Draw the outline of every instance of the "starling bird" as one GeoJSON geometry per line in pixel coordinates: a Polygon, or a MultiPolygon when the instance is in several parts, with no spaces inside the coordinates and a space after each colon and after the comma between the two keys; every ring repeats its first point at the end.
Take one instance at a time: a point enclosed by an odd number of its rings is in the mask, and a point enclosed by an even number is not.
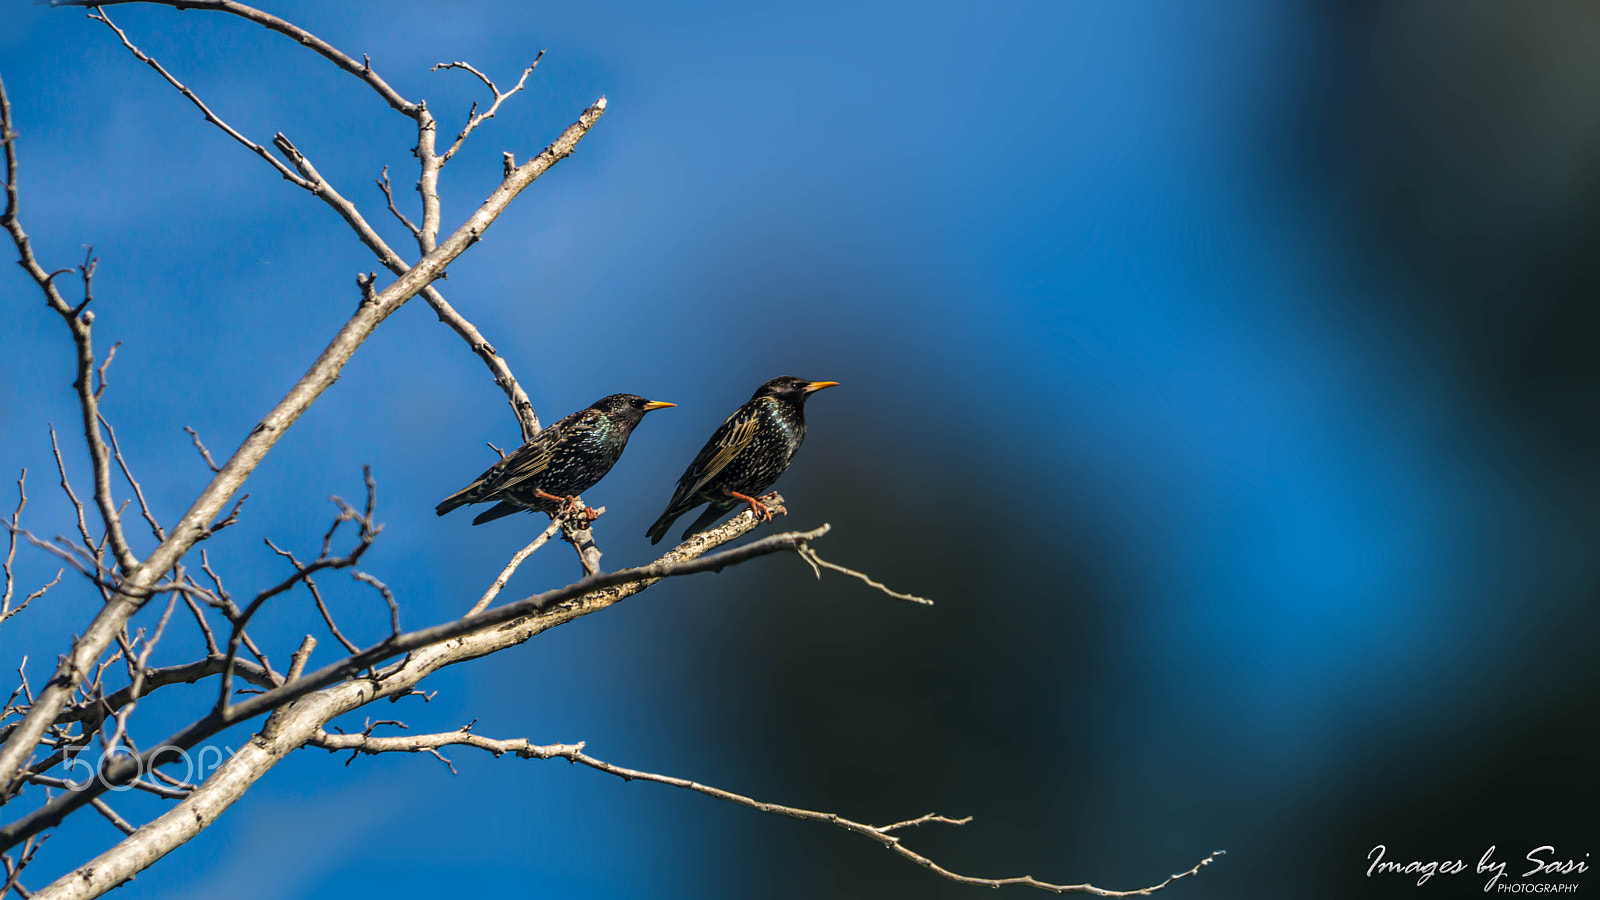
{"type": "Polygon", "coordinates": [[[683,534],[684,539],[706,527],[743,501],[757,514],[768,520],[772,514],[754,498],[772,486],[787,468],[805,436],[804,404],[811,393],[839,383],[830,381],[813,381],[788,376],[770,380],[757,390],[751,400],[734,412],[717,430],[683,474],[664,513],[647,532],[652,544],[658,543],[677,518],[701,504],[711,504],[683,534]]]}
{"type": "Polygon", "coordinates": [[[575,497],[598,483],[619,459],[634,428],[648,411],[677,405],[669,402],[651,401],[633,394],[617,394],[603,398],[586,409],[563,418],[489,468],[471,484],[441,501],[435,511],[441,516],[463,505],[498,500],[496,505],[474,518],[474,526],[520,511],[553,512],[576,503],[575,497]]]}

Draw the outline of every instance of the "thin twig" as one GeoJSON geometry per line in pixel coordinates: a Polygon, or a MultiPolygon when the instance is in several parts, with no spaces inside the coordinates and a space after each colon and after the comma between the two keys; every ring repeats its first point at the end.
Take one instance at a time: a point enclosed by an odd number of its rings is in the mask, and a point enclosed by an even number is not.
{"type": "Polygon", "coordinates": [[[388,586],[375,577],[365,572],[357,570],[352,572],[352,576],[355,580],[369,585],[378,590],[389,608],[391,620],[391,635],[398,635],[402,633],[400,625],[398,605],[393,593],[388,586]]]}
{"type": "Polygon", "coordinates": [[[187,593],[183,593],[183,598],[201,632],[206,645],[208,655],[218,655],[220,651],[216,642],[214,634],[205,617],[204,611],[195,599],[187,593]]]}
{"type": "MultiPolygon", "coordinates": [[[[893,598],[924,605],[932,605],[933,601],[922,597],[898,592],[864,574],[821,559],[813,548],[807,547],[798,551],[798,556],[811,565],[814,571],[819,567],[828,569],[857,578],[872,587],[893,598]]],[[[816,574],[820,581],[820,571],[816,574]]]]}
{"type": "MultiPolygon", "coordinates": [[[[28,782],[43,786],[61,789],[77,794],[94,790],[93,785],[98,784],[100,779],[96,777],[88,777],[89,787],[82,782],[72,782],[66,779],[42,775],[30,774],[25,777],[28,782]]],[[[166,799],[180,800],[185,798],[189,792],[160,785],[140,779],[135,779],[119,783],[141,791],[166,799]]],[[[115,757],[119,759],[132,758],[135,754],[125,752],[115,757]]],[[[86,802],[91,802],[101,796],[97,791],[94,796],[86,798],[86,802]]]]}
{"type": "MultiPolygon", "coordinates": [[[[299,679],[303,673],[310,656],[317,645],[316,639],[309,634],[304,637],[301,644],[291,657],[291,660],[284,683],[291,683],[299,679]]],[[[272,711],[263,730],[278,727],[283,717],[293,708],[293,704],[287,704],[272,711]]]]}
{"type": "MultiPolygon", "coordinates": [[[[373,519],[375,486],[369,467],[364,468],[367,491],[365,513],[359,513],[338,497],[331,498],[341,510],[324,535],[321,553],[313,562],[303,564],[290,553],[276,546],[270,539],[265,540],[268,546],[294,566],[296,572],[275,585],[262,591],[237,615],[231,614],[232,628],[225,653],[228,662],[223,671],[216,708],[219,713],[227,709],[232,693],[232,663],[237,657],[246,626],[267,601],[291,589],[316,572],[328,569],[348,568],[357,565],[382,528],[373,519]],[[359,529],[356,547],[343,556],[335,557],[330,555],[333,537],[346,521],[356,521],[359,529]]],[[[384,590],[397,626],[394,633],[398,634],[398,612],[391,594],[384,590]]]]}
{"type": "Polygon", "coordinates": [[[12,568],[16,550],[16,539],[20,531],[20,516],[28,501],[25,489],[26,467],[18,477],[19,501],[8,524],[8,547],[3,566],[5,584],[3,592],[0,596],[0,624],[20,613],[59,582],[65,569],[59,569],[54,578],[43,586],[25,596],[21,602],[13,606],[14,590],[14,576],[12,568]]]}
{"type": "Polygon", "coordinates": [[[27,608],[32,602],[42,596],[60,582],[65,570],[59,568],[54,577],[41,587],[25,596],[23,600],[13,608],[8,606],[4,610],[0,610],[0,622],[3,622],[27,608]]]}
{"type": "Polygon", "coordinates": [[[14,578],[12,568],[15,556],[17,530],[20,524],[20,516],[27,503],[25,484],[27,469],[23,467],[17,481],[19,496],[19,502],[11,517],[8,542],[8,550],[3,564],[4,586],[3,594],[0,594],[0,622],[12,616],[11,605],[14,594],[14,578]]]}
{"type": "Polygon", "coordinates": [[[332,616],[321,595],[320,589],[312,577],[308,576],[303,581],[313,598],[317,609],[331,633],[349,653],[359,652],[359,648],[342,633],[335,623],[332,616]]]}
{"type": "Polygon", "coordinates": [[[197,540],[207,540],[226,528],[237,523],[243,503],[249,499],[251,495],[248,492],[237,497],[233,506],[225,517],[204,527],[197,540]]]}
{"type": "Polygon", "coordinates": [[[170,597],[166,608],[150,638],[146,641],[133,666],[133,674],[129,688],[129,701],[114,714],[114,727],[110,736],[103,741],[108,750],[115,748],[124,740],[126,732],[126,723],[129,716],[136,707],[144,689],[145,680],[149,673],[148,660],[156,645],[162,637],[179,598],[175,595],[170,597]]]}
{"type": "Polygon", "coordinates": [[[0,898],[4,897],[14,890],[25,900],[33,895],[21,885],[19,878],[21,873],[31,862],[31,861],[49,835],[42,835],[25,842],[18,858],[14,859],[9,855],[1,857],[6,877],[4,883],[0,887],[0,898]]]}
{"type": "MultiPolygon", "coordinates": [[[[95,400],[100,400],[108,386],[107,373],[122,342],[118,341],[112,344],[97,371],[98,386],[94,390],[95,400]]],[[[80,268],[83,273],[85,300],[80,304],[80,308],[86,306],[92,298],[90,291],[90,284],[93,272],[97,264],[98,259],[91,259],[80,268]]],[[[105,422],[103,414],[100,419],[105,422]]]]}
{"type": "Polygon", "coordinates": [[[131,2],[154,2],[183,10],[203,10],[223,12],[238,16],[286,36],[324,57],[343,70],[359,78],[373,88],[386,103],[403,114],[415,118],[425,105],[407,101],[374,72],[368,60],[358,62],[313,34],[280,18],[232,0],[49,0],[51,6],[100,7],[131,2]]]}
{"type": "Polygon", "coordinates": [[[52,449],[57,466],[60,479],[59,484],[72,504],[76,514],[76,521],[83,544],[88,549],[91,559],[95,559],[95,542],[90,534],[86,520],[84,506],[76,494],[65,471],[65,466],[55,431],[52,424],[48,428],[51,439],[52,449]]]}
{"type": "Polygon", "coordinates": [[[217,473],[221,471],[209,451],[201,441],[196,430],[186,425],[183,429],[191,436],[193,444],[213,473],[217,473]]]}
{"type": "Polygon", "coordinates": [[[496,579],[472,608],[468,611],[468,615],[478,613],[487,607],[499,593],[519,566],[533,553],[539,549],[561,528],[560,521],[552,520],[550,524],[536,539],[516,553],[507,564],[496,579]]]}
{"type": "Polygon", "coordinates": [[[125,834],[132,835],[138,829],[120,816],[104,801],[97,798],[91,804],[93,808],[109,821],[112,825],[125,834]]]}
{"type": "Polygon", "coordinates": [[[311,654],[317,645],[316,639],[310,635],[306,635],[300,646],[291,657],[291,662],[286,677],[286,682],[292,682],[298,679],[302,674],[311,654]]]}
{"type": "MultiPolygon", "coordinates": [[[[0,526],[14,534],[19,535],[36,547],[49,553],[66,562],[98,588],[105,595],[119,590],[126,594],[133,593],[117,576],[115,572],[100,565],[97,560],[86,551],[70,543],[65,537],[57,536],[54,542],[43,540],[27,529],[15,527],[8,521],[0,520],[0,526]]],[[[139,595],[143,599],[166,593],[188,594],[205,597],[210,593],[197,585],[176,581],[165,581],[144,589],[139,595]]]]}
{"type": "Polygon", "coordinates": [[[123,30],[110,20],[108,15],[95,4],[88,15],[90,19],[101,22],[114,32],[123,45],[135,58],[149,66],[197,108],[209,122],[260,157],[278,171],[282,177],[303,188],[311,189],[310,182],[298,175],[259,144],[246,137],[214,113],[198,95],[178,80],[158,62],[134,45],[123,30]]]}
{"type": "Polygon", "coordinates": [[[420,235],[420,229],[396,207],[391,189],[387,166],[383,166],[381,176],[376,182],[384,195],[390,212],[415,236],[420,235]]]}
{"type": "MultiPolygon", "coordinates": [[[[114,429],[102,412],[99,416],[99,421],[106,431],[114,458],[125,478],[133,490],[142,515],[151,529],[154,536],[158,542],[164,541],[166,537],[164,530],[152,514],[140,484],[134,477],[123,455],[114,429]]],[[[106,363],[110,362],[111,357],[108,353],[106,363]]]]}

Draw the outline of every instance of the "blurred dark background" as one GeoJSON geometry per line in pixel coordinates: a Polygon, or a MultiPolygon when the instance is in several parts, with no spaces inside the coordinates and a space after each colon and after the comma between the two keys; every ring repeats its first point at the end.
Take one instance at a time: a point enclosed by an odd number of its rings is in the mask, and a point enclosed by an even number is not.
{"type": "MultiPolygon", "coordinates": [[[[359,56],[452,126],[482,86],[429,64],[465,58],[505,83],[543,47],[541,68],[445,172],[446,223],[458,220],[496,183],[503,148],[525,159],[603,93],[611,105],[596,131],[453,268],[445,292],[505,354],[547,421],[623,389],[681,404],[649,419],[590,502],[610,508],[596,530],[612,567],[652,558],[642,534],[700,441],[763,380],[782,373],[844,382],[811,402],[809,443],[782,485],[794,528],[832,523],[821,554],[938,602],[920,609],[784,557],[678,582],[438,679],[436,698],[372,712],[413,727],[588,744],[599,758],[880,824],[934,810],[976,821],[907,835],[909,844],[959,872],[1140,888],[1224,848],[1228,855],[1165,897],[1476,896],[1483,877],[1365,877],[1374,845],[1401,861],[1495,856],[1520,875],[1528,849],[1593,862],[1595,809],[1600,356],[1592,351],[1600,289],[1600,8],[1591,3],[847,4],[509,4],[267,4],[359,56]]],[[[204,480],[182,425],[226,453],[297,377],[357,300],[353,274],[377,268],[332,214],[223,137],[82,12],[17,6],[0,36],[0,62],[21,132],[25,223],[51,268],[99,253],[99,340],[122,339],[107,408],[160,513],[175,519],[204,480]]],[[[849,834],[565,766],[460,752],[455,778],[433,759],[291,757],[209,832],[123,889],[122,896],[306,897],[455,892],[597,897],[974,897],[849,834]]],[[[493,460],[482,441],[514,442],[515,423],[478,361],[417,302],[390,320],[257,474],[244,522],[212,548],[242,594],[282,576],[262,536],[314,552],[334,494],[359,495],[361,464],[374,465],[386,530],[366,566],[399,590],[410,627],[456,615],[542,523],[433,518],[431,505],[493,460]]],[[[258,142],[282,129],[401,246],[370,181],[386,164],[412,204],[408,123],[310,53],[226,16],[114,6],[129,35],[258,142]]],[[[20,273],[5,266],[0,461],[30,473],[34,528],[67,533],[43,423],[73,432],[70,355],[61,327],[20,273]]],[[[27,652],[35,678],[94,610],[91,598],[59,591],[0,630],[8,659],[27,652]]],[[[30,885],[118,835],[86,819],[54,839],[30,885]]],[[[512,584],[518,596],[574,577],[571,554],[548,548],[512,584]]],[[[309,624],[305,597],[277,606],[261,629],[284,657],[309,624]]],[[[371,593],[333,586],[341,617],[369,639],[387,618],[371,593]]],[[[185,710],[151,702],[139,737],[157,741],[185,710]]],[[[50,560],[28,557],[23,578],[48,579],[50,560]]]]}

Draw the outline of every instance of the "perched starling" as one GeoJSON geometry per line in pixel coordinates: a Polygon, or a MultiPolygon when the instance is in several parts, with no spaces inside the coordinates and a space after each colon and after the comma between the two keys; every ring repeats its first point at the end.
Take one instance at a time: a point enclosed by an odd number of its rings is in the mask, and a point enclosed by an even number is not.
{"type": "Polygon", "coordinates": [[[555,512],[600,481],[618,460],[634,428],[648,411],[676,405],[668,402],[650,401],[634,394],[617,394],[603,398],[585,410],[570,415],[541,431],[537,436],[489,468],[471,484],[441,501],[435,511],[441,516],[462,505],[496,500],[501,501],[472,520],[475,526],[519,511],[555,512]]]}
{"type": "Polygon", "coordinates": [[[711,504],[683,534],[684,539],[706,527],[743,501],[765,519],[772,514],[754,498],[772,486],[787,468],[805,436],[804,404],[811,393],[838,384],[831,381],[813,381],[788,376],[770,380],[757,390],[751,400],[734,412],[717,430],[683,474],[664,513],[647,532],[653,544],[659,542],[677,518],[701,504],[711,504]]]}

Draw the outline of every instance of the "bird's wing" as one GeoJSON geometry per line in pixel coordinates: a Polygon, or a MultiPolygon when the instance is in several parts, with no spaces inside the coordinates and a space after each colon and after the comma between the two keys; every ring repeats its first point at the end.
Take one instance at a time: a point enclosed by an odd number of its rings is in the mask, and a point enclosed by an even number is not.
{"type": "Polygon", "coordinates": [[[549,467],[558,447],[579,439],[586,433],[593,430],[600,421],[601,415],[597,410],[587,409],[568,416],[541,431],[532,442],[524,445],[493,466],[483,477],[494,492],[504,491],[545,472],[549,467]]]}
{"type": "MultiPolygon", "coordinates": [[[[680,479],[669,508],[675,508],[682,502],[688,501],[733,460],[735,456],[750,444],[758,430],[759,416],[752,410],[741,408],[726,420],[708,441],[680,479]]],[[[688,506],[696,505],[689,501],[688,506]]]]}

